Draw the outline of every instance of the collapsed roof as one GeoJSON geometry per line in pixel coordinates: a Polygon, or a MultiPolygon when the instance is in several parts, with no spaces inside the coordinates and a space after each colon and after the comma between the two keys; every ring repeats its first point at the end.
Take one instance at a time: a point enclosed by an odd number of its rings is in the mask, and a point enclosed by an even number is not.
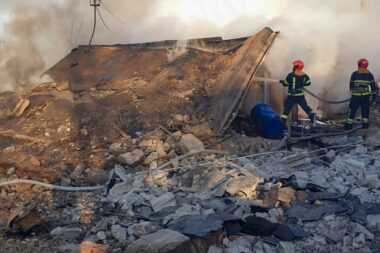
{"type": "Polygon", "coordinates": [[[145,105],[145,109],[140,109],[151,115],[152,120],[156,116],[164,117],[173,106],[178,107],[178,103],[170,103],[173,97],[182,96],[186,94],[193,98],[191,107],[198,115],[209,115],[209,122],[216,135],[222,135],[234,119],[251,84],[253,75],[255,74],[278,33],[274,32],[269,28],[265,28],[252,37],[224,40],[219,37],[181,41],[166,41],[146,43],[108,46],[104,45],[95,46],[89,52],[87,46],[81,46],[46,72],[58,82],[62,82],[68,80],[71,90],[77,93],[94,90],[123,90],[131,88],[131,82],[136,79],[144,80],[149,88],[142,89],[140,96],[156,102],[160,106],[145,105]]]}

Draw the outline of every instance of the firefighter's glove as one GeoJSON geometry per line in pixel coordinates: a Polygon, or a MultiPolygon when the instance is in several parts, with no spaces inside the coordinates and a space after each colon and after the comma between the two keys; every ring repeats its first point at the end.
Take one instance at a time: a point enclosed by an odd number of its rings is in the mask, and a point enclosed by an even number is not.
{"type": "Polygon", "coordinates": [[[285,81],[283,80],[279,80],[279,83],[283,85],[285,85],[285,81]]]}

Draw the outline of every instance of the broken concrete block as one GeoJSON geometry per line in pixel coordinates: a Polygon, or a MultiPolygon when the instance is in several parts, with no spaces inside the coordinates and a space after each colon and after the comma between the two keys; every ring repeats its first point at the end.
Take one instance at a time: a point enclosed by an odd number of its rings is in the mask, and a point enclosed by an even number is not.
{"type": "Polygon", "coordinates": [[[279,252],[282,253],[296,253],[295,246],[294,244],[289,242],[285,242],[281,241],[280,243],[280,247],[279,252]]]}
{"type": "Polygon", "coordinates": [[[50,232],[51,237],[52,236],[57,236],[61,238],[68,239],[76,239],[80,237],[82,232],[82,229],[77,227],[72,227],[74,228],[68,227],[58,227],[54,229],[50,232]]]}
{"type": "Polygon", "coordinates": [[[296,192],[293,188],[289,187],[283,187],[285,188],[280,188],[278,191],[278,200],[285,203],[289,203],[295,200],[296,198],[296,192]]]}
{"type": "Polygon", "coordinates": [[[330,150],[326,155],[326,158],[331,162],[333,162],[335,160],[336,156],[336,152],[334,150],[330,150]]]}
{"type": "Polygon", "coordinates": [[[117,225],[112,225],[111,230],[112,237],[121,242],[124,242],[126,240],[127,230],[127,229],[120,226],[121,225],[115,224],[117,225]]]}
{"type": "Polygon", "coordinates": [[[353,170],[357,170],[357,169],[361,170],[365,170],[366,166],[366,164],[360,161],[359,161],[352,159],[347,159],[349,160],[344,160],[344,162],[348,168],[348,169],[353,170]]]}
{"type": "Polygon", "coordinates": [[[157,231],[158,230],[156,226],[155,226],[150,222],[140,222],[142,223],[135,224],[129,227],[128,228],[128,235],[140,237],[144,235],[153,233],[157,231]]]}
{"type": "Polygon", "coordinates": [[[173,230],[189,236],[202,237],[206,237],[210,236],[214,232],[220,230],[223,226],[223,222],[221,218],[216,216],[209,216],[193,215],[189,215],[180,218],[172,223],[169,228],[173,230]]]}
{"type": "Polygon", "coordinates": [[[363,185],[371,189],[375,189],[375,190],[380,188],[380,181],[378,175],[374,174],[372,175],[365,175],[365,179],[363,183],[363,185]]]}
{"type": "Polygon", "coordinates": [[[255,165],[251,164],[246,164],[242,169],[241,167],[241,172],[245,174],[246,175],[251,175],[260,178],[269,179],[269,177],[267,173],[266,173],[262,170],[256,167],[255,165]]]}
{"type": "Polygon", "coordinates": [[[367,227],[372,230],[376,231],[380,231],[380,215],[367,215],[367,227]]]}
{"type": "Polygon", "coordinates": [[[183,252],[190,252],[191,245],[190,238],[182,234],[172,230],[167,229],[163,229],[151,234],[142,236],[142,237],[128,246],[126,253],[139,253],[143,252],[156,253],[183,252]]]}
{"type": "Polygon", "coordinates": [[[228,253],[251,253],[252,251],[252,246],[250,242],[245,239],[241,237],[239,237],[239,238],[229,243],[229,244],[225,252],[228,253]]]}
{"type": "Polygon", "coordinates": [[[131,182],[133,181],[133,177],[128,174],[123,166],[116,164],[114,167],[115,174],[125,182],[131,182]]]}
{"type": "Polygon", "coordinates": [[[208,249],[207,253],[223,253],[223,249],[218,247],[214,245],[213,245],[208,249]]]}
{"type": "Polygon", "coordinates": [[[307,185],[309,176],[307,172],[303,172],[299,171],[301,172],[297,172],[293,174],[295,177],[296,182],[297,186],[301,189],[305,189],[307,185]]]}
{"type": "Polygon", "coordinates": [[[200,151],[204,149],[204,145],[203,145],[202,141],[201,141],[193,135],[191,134],[185,134],[187,135],[183,135],[180,141],[179,145],[182,151],[185,153],[200,151]]]}
{"type": "Polygon", "coordinates": [[[353,226],[352,232],[353,234],[362,233],[364,234],[367,240],[374,240],[375,238],[374,234],[369,231],[363,226],[358,223],[354,223],[354,228],[353,226]]]}
{"type": "Polygon", "coordinates": [[[257,185],[263,183],[264,183],[264,179],[253,176],[241,176],[230,180],[227,184],[225,191],[229,193],[229,194],[234,195],[240,193],[244,194],[247,198],[254,198],[256,197],[256,193],[255,193],[257,185]]]}
{"type": "Polygon", "coordinates": [[[98,231],[96,235],[99,240],[105,240],[107,237],[105,232],[103,231],[98,231]]]}
{"type": "Polygon", "coordinates": [[[175,213],[169,215],[165,217],[163,221],[163,225],[167,225],[170,221],[179,219],[180,218],[184,216],[191,215],[200,215],[201,211],[201,210],[200,206],[198,206],[184,205],[176,210],[175,213]]]}
{"type": "Polygon", "coordinates": [[[132,166],[136,165],[140,162],[141,162],[144,156],[145,155],[143,151],[139,149],[136,149],[131,152],[129,152],[119,155],[118,159],[121,163],[126,164],[130,166],[132,166]]]}
{"type": "Polygon", "coordinates": [[[171,207],[176,206],[176,202],[174,194],[170,192],[167,193],[158,197],[153,197],[155,198],[150,199],[150,202],[151,206],[155,213],[167,207],[171,207]]]}
{"type": "Polygon", "coordinates": [[[211,169],[213,170],[205,170],[200,167],[192,170],[187,173],[180,178],[180,181],[182,186],[182,190],[186,191],[195,192],[199,192],[210,191],[220,184],[226,180],[226,173],[222,171],[211,169]]]}
{"type": "Polygon", "coordinates": [[[292,155],[282,158],[281,161],[282,164],[289,169],[293,169],[298,168],[296,169],[302,168],[304,169],[312,166],[311,161],[307,153],[300,153],[292,155]]]}
{"type": "Polygon", "coordinates": [[[117,184],[112,187],[109,192],[109,194],[111,197],[115,197],[123,194],[128,192],[133,189],[133,187],[130,182],[124,182],[117,184]]]}

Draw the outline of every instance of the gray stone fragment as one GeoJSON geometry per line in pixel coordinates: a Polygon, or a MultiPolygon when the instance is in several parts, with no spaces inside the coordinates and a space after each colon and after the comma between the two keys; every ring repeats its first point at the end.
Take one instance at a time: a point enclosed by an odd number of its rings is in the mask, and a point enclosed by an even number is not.
{"type": "Polygon", "coordinates": [[[173,222],[169,227],[171,229],[190,236],[202,237],[209,236],[212,232],[217,231],[222,228],[223,224],[222,220],[215,216],[209,216],[193,215],[191,216],[185,216],[173,222]]]}
{"type": "Polygon", "coordinates": [[[157,231],[158,230],[156,226],[155,226],[150,222],[140,222],[142,223],[135,224],[129,227],[128,228],[128,234],[131,236],[135,236],[140,237],[143,235],[149,234],[157,231]]]}
{"type": "Polygon", "coordinates": [[[133,188],[130,182],[125,182],[125,181],[123,182],[115,185],[110,189],[109,193],[111,197],[115,197],[123,194],[129,192],[133,188]]]}
{"type": "Polygon", "coordinates": [[[176,206],[176,200],[174,194],[170,192],[167,193],[158,197],[153,197],[155,198],[150,199],[150,203],[155,213],[156,213],[163,209],[167,207],[171,207],[176,206]]]}
{"type": "Polygon", "coordinates": [[[376,231],[380,231],[380,215],[367,215],[367,227],[372,230],[376,231]]]}
{"type": "Polygon", "coordinates": [[[65,239],[75,239],[79,237],[82,233],[82,229],[77,227],[72,227],[74,228],[68,227],[57,227],[50,232],[50,235],[54,237],[57,236],[58,236],[65,239]]]}
{"type": "Polygon", "coordinates": [[[365,236],[367,240],[374,240],[375,237],[374,234],[369,231],[363,226],[358,223],[354,223],[354,227],[352,229],[352,233],[354,234],[359,233],[363,233],[365,236]]]}
{"type": "Polygon", "coordinates": [[[130,166],[133,166],[137,164],[143,160],[144,156],[145,155],[143,151],[138,149],[136,149],[131,152],[128,152],[123,154],[118,157],[118,159],[121,163],[126,164],[130,166]]]}
{"type": "Polygon", "coordinates": [[[121,242],[124,242],[126,240],[127,230],[127,229],[120,226],[121,225],[115,224],[117,225],[112,225],[111,230],[112,237],[121,242]]]}
{"type": "Polygon", "coordinates": [[[297,186],[301,189],[305,189],[307,185],[309,176],[307,172],[304,172],[300,171],[298,172],[297,172],[293,174],[295,177],[297,186]]]}
{"type": "Polygon", "coordinates": [[[223,249],[220,248],[214,245],[213,245],[208,249],[207,253],[223,253],[223,249]]]}
{"type": "Polygon", "coordinates": [[[126,253],[139,253],[143,252],[156,253],[181,252],[191,252],[190,249],[191,243],[190,238],[182,234],[172,230],[167,229],[163,229],[151,234],[142,236],[142,237],[128,246],[126,253]]]}
{"type": "Polygon", "coordinates": [[[58,252],[61,253],[70,253],[74,251],[76,249],[77,245],[72,243],[67,243],[69,244],[65,244],[58,247],[58,252]]]}
{"type": "Polygon", "coordinates": [[[199,215],[201,214],[201,210],[200,206],[198,206],[184,205],[176,210],[174,214],[171,214],[165,217],[163,221],[163,225],[167,225],[170,221],[179,219],[180,218],[184,216],[191,215],[199,215]]]}
{"type": "Polygon", "coordinates": [[[99,240],[105,240],[106,238],[106,233],[103,231],[99,231],[96,235],[99,240]]]}
{"type": "Polygon", "coordinates": [[[251,253],[252,251],[252,246],[250,242],[245,239],[241,237],[239,237],[239,238],[229,243],[229,244],[225,252],[228,253],[251,253]]]}
{"type": "Polygon", "coordinates": [[[187,135],[183,135],[180,141],[179,145],[182,151],[185,153],[200,151],[204,149],[204,145],[203,145],[202,141],[201,141],[193,135],[191,134],[185,134],[187,135]]]}
{"type": "Polygon", "coordinates": [[[283,253],[296,253],[295,246],[293,243],[289,242],[285,242],[281,241],[280,244],[280,252],[283,253]]]}
{"type": "Polygon", "coordinates": [[[133,177],[127,173],[124,167],[120,165],[116,164],[114,167],[115,174],[124,181],[127,182],[131,182],[133,181],[133,177]]]}
{"type": "Polygon", "coordinates": [[[348,168],[348,169],[353,170],[365,170],[366,166],[366,164],[360,161],[359,161],[352,159],[347,159],[349,160],[344,160],[344,162],[348,168]]]}

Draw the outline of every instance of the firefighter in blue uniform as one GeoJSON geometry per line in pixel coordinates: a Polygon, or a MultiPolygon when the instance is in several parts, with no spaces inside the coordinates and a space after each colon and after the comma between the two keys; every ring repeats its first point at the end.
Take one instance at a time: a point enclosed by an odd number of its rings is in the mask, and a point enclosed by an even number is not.
{"type": "Polygon", "coordinates": [[[304,64],[302,60],[297,60],[293,62],[293,71],[287,75],[286,80],[280,80],[280,82],[283,86],[288,87],[288,95],[285,104],[284,113],[280,116],[286,126],[288,115],[292,109],[294,105],[298,104],[308,115],[313,126],[317,125],[316,124],[316,115],[312,109],[307,103],[304,94],[303,87],[311,85],[311,81],[308,75],[303,72],[304,64]]]}
{"type": "Polygon", "coordinates": [[[362,124],[362,128],[366,129],[370,128],[369,127],[370,99],[376,99],[378,89],[375,83],[374,77],[368,69],[369,63],[367,59],[360,59],[358,62],[358,70],[352,73],[349,86],[352,95],[350,101],[348,118],[345,124],[345,129],[348,130],[352,129],[353,127],[356,111],[361,107],[362,116],[361,120],[362,124]]]}

